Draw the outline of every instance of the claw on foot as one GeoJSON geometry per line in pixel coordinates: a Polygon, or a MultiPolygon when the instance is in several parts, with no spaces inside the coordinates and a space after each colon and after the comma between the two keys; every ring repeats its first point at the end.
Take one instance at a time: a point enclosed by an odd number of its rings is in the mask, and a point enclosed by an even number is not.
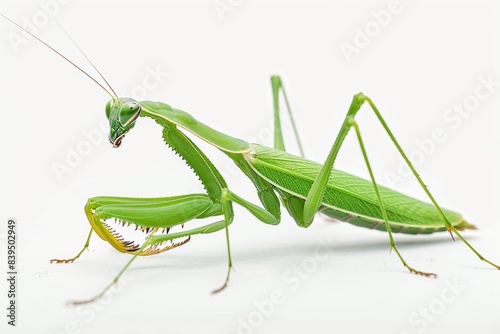
{"type": "Polygon", "coordinates": [[[66,304],[69,306],[77,306],[86,304],[91,303],[97,300],[100,297],[96,297],[88,300],[76,301],[68,301],[66,304]]]}
{"type": "Polygon", "coordinates": [[[422,276],[432,278],[437,278],[437,274],[425,272],[416,270],[408,266],[407,267],[407,268],[411,273],[422,276]]]}
{"type": "Polygon", "coordinates": [[[52,259],[51,258],[50,263],[59,263],[57,264],[66,263],[73,263],[76,259],[77,258],[74,258],[70,259],[52,259]]]}
{"type": "Polygon", "coordinates": [[[220,292],[226,288],[227,286],[227,280],[220,288],[216,289],[211,292],[212,294],[216,294],[220,292]]]}

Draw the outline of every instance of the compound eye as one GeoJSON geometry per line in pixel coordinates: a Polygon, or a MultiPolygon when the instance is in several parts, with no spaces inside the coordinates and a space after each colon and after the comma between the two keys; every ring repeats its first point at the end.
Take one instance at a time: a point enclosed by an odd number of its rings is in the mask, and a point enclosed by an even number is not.
{"type": "Polygon", "coordinates": [[[121,108],[120,112],[119,119],[122,126],[126,126],[132,123],[133,122],[140,116],[141,108],[140,104],[136,102],[129,102],[125,104],[121,108]]]}

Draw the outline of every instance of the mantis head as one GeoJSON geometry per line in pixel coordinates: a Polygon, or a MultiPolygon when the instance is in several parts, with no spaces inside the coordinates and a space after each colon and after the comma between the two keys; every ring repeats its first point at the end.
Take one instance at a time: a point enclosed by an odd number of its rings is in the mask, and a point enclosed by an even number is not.
{"type": "Polygon", "coordinates": [[[106,116],[109,121],[110,127],[109,142],[116,148],[120,146],[123,138],[128,131],[134,127],[135,123],[141,112],[141,107],[140,103],[130,98],[121,98],[115,99],[109,101],[106,106],[106,116]]]}

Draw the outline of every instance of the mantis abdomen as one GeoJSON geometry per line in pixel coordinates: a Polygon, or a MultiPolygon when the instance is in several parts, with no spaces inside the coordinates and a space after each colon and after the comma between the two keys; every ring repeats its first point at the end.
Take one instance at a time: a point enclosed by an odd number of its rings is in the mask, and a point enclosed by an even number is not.
{"type": "MultiPolygon", "coordinates": [[[[323,198],[321,212],[334,219],[350,223],[357,226],[386,231],[383,217],[371,182],[340,170],[333,169],[323,198]]],[[[276,187],[303,199],[307,198],[307,193],[318,174],[322,166],[319,164],[288,153],[259,145],[253,143],[253,152],[247,156],[247,161],[258,174],[276,187]]],[[[447,230],[434,206],[385,187],[379,186],[380,193],[383,198],[387,215],[393,232],[409,234],[427,234],[447,230]]],[[[443,209],[446,216],[452,225],[459,229],[474,229],[474,227],[463,220],[461,214],[443,209]]]]}

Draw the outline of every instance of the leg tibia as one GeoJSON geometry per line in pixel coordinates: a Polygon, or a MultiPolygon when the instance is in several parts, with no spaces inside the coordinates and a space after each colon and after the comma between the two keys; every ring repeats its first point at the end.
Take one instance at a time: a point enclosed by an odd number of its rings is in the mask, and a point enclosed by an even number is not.
{"type": "Polygon", "coordinates": [[[284,151],[286,151],[282,132],[282,123],[280,113],[280,99],[279,92],[282,92],[288,115],[290,122],[291,123],[301,156],[304,157],[304,151],[299,137],[298,132],[293,116],[287,96],[280,77],[275,75],[271,77],[271,81],[273,94],[274,118],[274,148],[284,151]]]}

